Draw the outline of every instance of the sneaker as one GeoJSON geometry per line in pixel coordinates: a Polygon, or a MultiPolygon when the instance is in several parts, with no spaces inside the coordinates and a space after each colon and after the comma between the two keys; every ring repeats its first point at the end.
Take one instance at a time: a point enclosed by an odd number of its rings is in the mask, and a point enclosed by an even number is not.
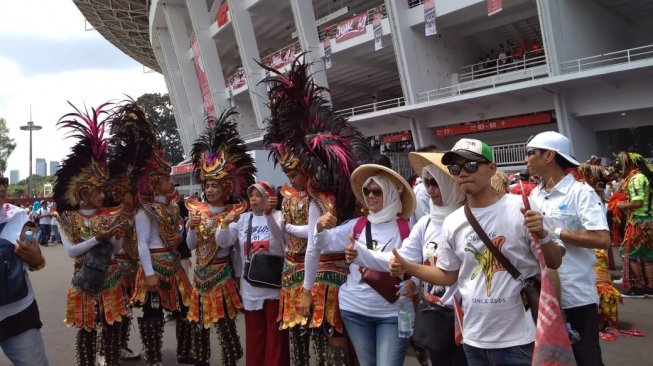
{"type": "Polygon", "coordinates": [[[653,298],[653,288],[647,287],[645,291],[645,297],[648,298],[653,298]]]}
{"type": "Polygon", "coordinates": [[[136,360],[141,358],[140,354],[131,350],[130,348],[126,347],[121,347],[120,350],[120,356],[119,356],[121,360],[136,360]]]}
{"type": "Polygon", "coordinates": [[[188,365],[192,366],[196,365],[196,362],[192,357],[188,356],[185,356],[181,357],[177,357],[177,360],[176,365],[182,366],[183,365],[188,365]]]}
{"type": "Polygon", "coordinates": [[[623,280],[624,279],[620,278],[612,281],[614,285],[615,284],[618,285],[622,285],[623,281],[623,280]]]}
{"type": "Polygon", "coordinates": [[[635,287],[631,287],[630,289],[626,290],[625,290],[621,293],[622,297],[627,298],[645,298],[645,294],[646,292],[643,288],[635,287]]]}

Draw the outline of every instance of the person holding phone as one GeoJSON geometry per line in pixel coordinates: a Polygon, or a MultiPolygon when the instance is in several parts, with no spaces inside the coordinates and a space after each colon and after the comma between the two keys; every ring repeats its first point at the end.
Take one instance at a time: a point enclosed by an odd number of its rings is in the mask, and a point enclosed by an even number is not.
{"type": "Polygon", "coordinates": [[[59,126],[78,132],[72,136],[78,139],[70,154],[62,163],[56,174],[56,182],[53,188],[53,197],[60,212],[58,219],[59,230],[66,255],[74,259],[73,279],[67,293],[67,302],[64,322],[69,326],[78,328],[75,342],[77,366],[96,365],[96,349],[97,329],[101,327],[102,352],[108,365],[118,365],[119,345],[116,341],[120,333],[121,323],[127,314],[128,297],[121,284],[121,271],[112,255],[121,249],[124,232],[124,221],[120,216],[120,208],[103,208],[108,179],[106,145],[108,141],[103,137],[104,116],[107,112],[103,105],[89,113],[76,112],[64,115],[58,122],[59,126]]]}
{"type": "Polygon", "coordinates": [[[221,113],[219,117],[208,117],[206,132],[195,141],[191,153],[195,174],[202,186],[205,202],[189,198],[186,203],[189,212],[187,242],[189,250],[196,250],[196,265],[194,269],[194,287],[191,297],[188,319],[196,325],[197,332],[193,338],[193,356],[197,365],[208,365],[210,358],[210,326],[217,325],[219,342],[222,350],[222,364],[228,366],[235,366],[243,354],[235,322],[238,310],[243,308],[238,290],[237,277],[240,277],[242,262],[239,254],[232,251],[233,240],[221,241],[217,236],[220,228],[228,228],[229,223],[237,220],[238,215],[247,209],[247,187],[254,183],[255,168],[254,163],[237,131],[236,124],[233,120],[236,114],[233,108],[221,113]]]}
{"type": "MultiPolygon", "coordinates": [[[[14,301],[0,306],[0,347],[11,362],[17,366],[49,366],[40,330],[42,325],[34,293],[26,271],[24,273],[27,290],[26,296],[14,301]]],[[[39,243],[35,237],[38,227],[33,221],[28,221],[28,216],[26,211],[9,203],[5,203],[6,191],[8,180],[0,175],[0,241],[5,245],[12,245],[16,248],[12,251],[24,264],[31,271],[36,271],[45,267],[46,262],[40,250],[39,243]],[[26,239],[26,231],[30,231],[30,239],[26,239]]],[[[2,252],[11,255],[11,250],[2,252]]]]}

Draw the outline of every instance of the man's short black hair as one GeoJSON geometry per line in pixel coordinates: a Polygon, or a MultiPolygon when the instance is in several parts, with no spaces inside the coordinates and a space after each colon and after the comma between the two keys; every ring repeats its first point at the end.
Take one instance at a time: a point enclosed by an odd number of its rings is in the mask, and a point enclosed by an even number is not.
{"type": "Polygon", "coordinates": [[[574,168],[578,167],[567,160],[561,155],[556,152],[555,153],[555,162],[562,170],[566,170],[570,168],[576,169],[574,168]]]}

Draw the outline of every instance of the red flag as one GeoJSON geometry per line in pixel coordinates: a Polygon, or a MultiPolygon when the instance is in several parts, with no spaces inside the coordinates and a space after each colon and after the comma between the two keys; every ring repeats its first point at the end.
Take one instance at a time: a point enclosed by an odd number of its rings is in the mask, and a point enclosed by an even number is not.
{"type": "MultiPolygon", "coordinates": [[[[565,326],[564,319],[551,279],[549,278],[547,268],[540,247],[539,240],[536,235],[531,234],[533,240],[537,249],[539,263],[541,270],[541,286],[535,343],[532,364],[534,366],[575,366],[576,364],[568,334],[565,326]]],[[[526,210],[530,210],[530,204],[526,195],[524,187],[521,187],[522,197],[526,210]]]]}

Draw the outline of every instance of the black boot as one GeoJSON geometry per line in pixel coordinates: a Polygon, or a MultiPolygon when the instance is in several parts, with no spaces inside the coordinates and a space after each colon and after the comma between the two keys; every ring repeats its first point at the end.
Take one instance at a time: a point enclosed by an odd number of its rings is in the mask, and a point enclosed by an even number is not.
{"type": "Polygon", "coordinates": [[[316,362],[315,362],[317,366],[328,366],[327,359],[327,337],[323,332],[318,331],[318,332],[311,335],[310,338],[312,344],[316,362]]]}
{"type": "Polygon", "coordinates": [[[177,351],[177,365],[194,365],[195,363],[191,355],[191,343],[193,335],[191,331],[191,323],[185,319],[178,315],[176,322],[176,329],[177,351]]]}
{"type": "Polygon", "coordinates": [[[120,344],[120,360],[136,360],[141,358],[140,354],[131,350],[128,345],[129,338],[129,334],[131,329],[131,317],[126,315],[121,323],[120,344]]]}
{"type": "Polygon", "coordinates": [[[104,324],[101,334],[101,353],[104,357],[104,365],[110,366],[114,366],[119,365],[119,357],[121,325],[120,323],[116,323],[113,325],[104,324]]]}
{"type": "Polygon", "coordinates": [[[290,328],[289,337],[291,349],[291,360],[293,365],[310,365],[310,356],[309,352],[310,340],[310,336],[307,331],[299,326],[294,326],[296,327],[290,328]]]}
{"type": "Polygon", "coordinates": [[[193,358],[194,358],[197,366],[208,366],[211,355],[210,342],[210,329],[203,328],[202,324],[196,324],[193,328],[192,349],[193,358]]]}
{"type": "Polygon", "coordinates": [[[222,318],[217,323],[217,332],[219,341],[221,348],[222,364],[225,366],[233,366],[237,365],[238,360],[243,357],[243,350],[240,341],[235,322],[234,320],[227,318],[222,318]]]}
{"type": "Polygon", "coordinates": [[[76,366],[95,366],[96,344],[97,333],[95,330],[87,331],[83,329],[79,329],[76,335],[76,366]]]}
{"type": "Polygon", "coordinates": [[[164,323],[162,318],[155,318],[137,318],[138,322],[144,351],[145,363],[148,366],[157,366],[161,365],[162,355],[162,340],[164,323]]]}

